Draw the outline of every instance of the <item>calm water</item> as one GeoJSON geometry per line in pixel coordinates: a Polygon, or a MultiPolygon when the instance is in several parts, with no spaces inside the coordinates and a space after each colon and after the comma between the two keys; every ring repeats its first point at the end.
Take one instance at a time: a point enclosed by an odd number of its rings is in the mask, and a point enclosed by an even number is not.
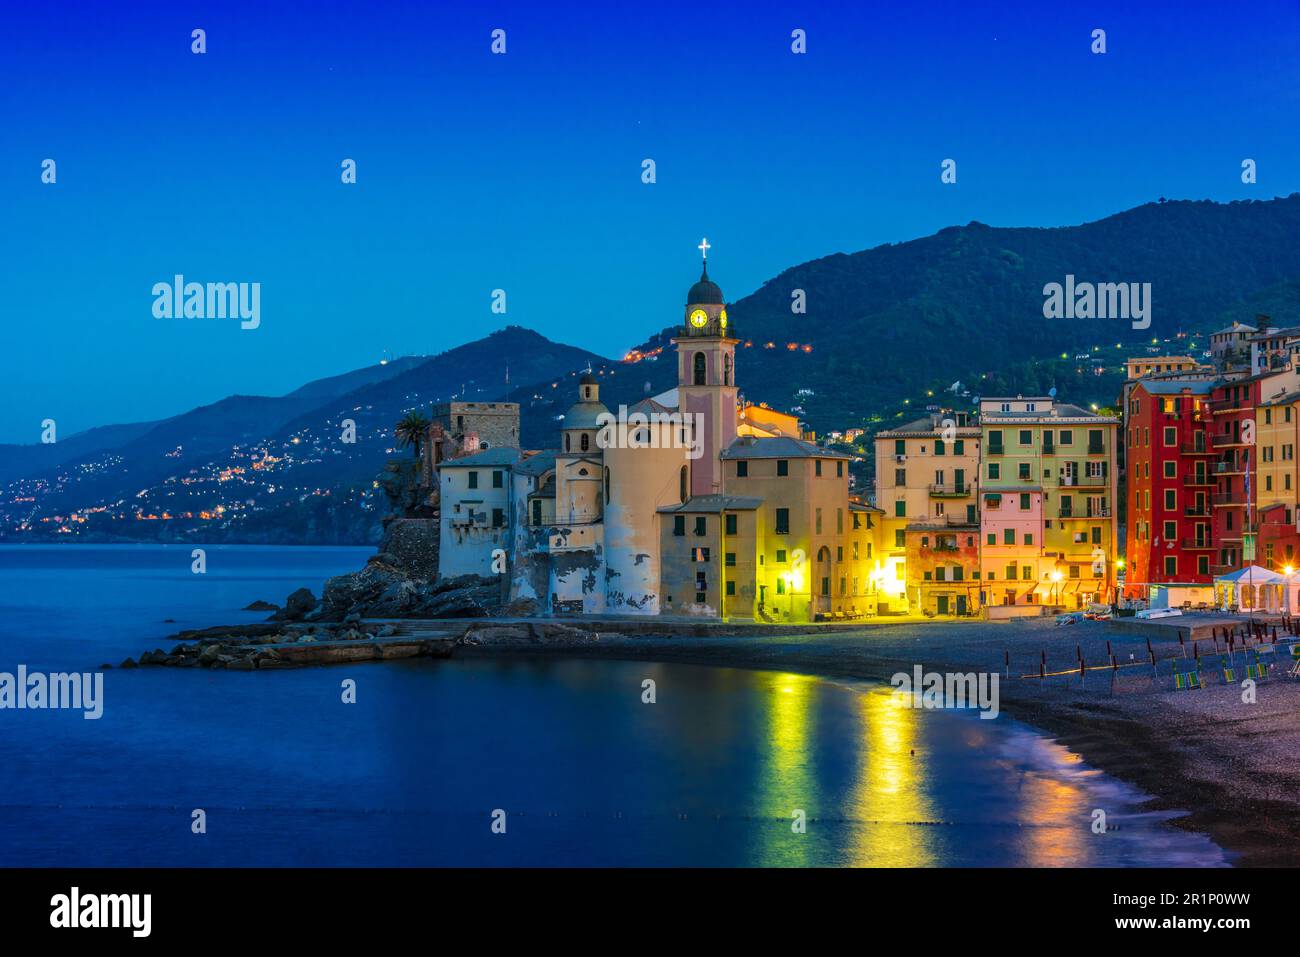
{"type": "MultiPolygon", "coordinates": [[[[11,865],[553,865],[1213,865],[1225,860],[1216,846],[1140,809],[1140,794],[1083,766],[1053,742],[1004,718],[897,709],[878,688],[787,674],[647,663],[477,660],[404,662],[260,673],[159,669],[106,672],[104,718],[87,722],[76,712],[0,710],[0,864],[11,865]],[[1103,808],[1120,829],[1098,837],[1088,830],[1092,808],[1103,808]],[[207,811],[207,834],[190,833],[191,810],[207,811]],[[506,835],[491,834],[491,811],[506,810],[506,835]],[[357,680],[357,703],[340,702],[344,678],[357,680]],[[645,677],[657,681],[657,704],[640,702],[645,677]],[[791,833],[791,812],[807,811],[807,834],[791,833]]],[[[208,548],[208,574],[191,575],[189,547],[0,547],[0,670],[87,670],[154,647],[176,629],[264,617],[237,610],[257,597],[279,602],[292,589],[361,565],[369,549],[208,548]]]]}

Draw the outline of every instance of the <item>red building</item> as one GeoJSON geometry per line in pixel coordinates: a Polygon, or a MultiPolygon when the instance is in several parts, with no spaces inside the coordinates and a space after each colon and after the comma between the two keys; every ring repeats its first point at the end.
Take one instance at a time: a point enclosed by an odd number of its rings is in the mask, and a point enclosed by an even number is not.
{"type": "Polygon", "coordinates": [[[1212,420],[1210,438],[1214,453],[1214,474],[1216,485],[1212,501],[1214,556],[1210,569],[1212,574],[1222,574],[1236,570],[1254,561],[1257,524],[1254,508],[1256,474],[1253,454],[1255,441],[1255,410],[1259,400],[1262,381],[1272,377],[1266,374],[1217,382],[1210,397],[1209,409],[1212,420]]]}
{"type": "Polygon", "coordinates": [[[1130,390],[1125,416],[1126,470],[1126,596],[1147,598],[1151,584],[1210,585],[1212,580],[1215,540],[1212,534],[1217,474],[1216,461],[1222,452],[1212,443],[1210,401],[1216,382],[1208,380],[1157,379],[1137,381],[1130,390]]]}

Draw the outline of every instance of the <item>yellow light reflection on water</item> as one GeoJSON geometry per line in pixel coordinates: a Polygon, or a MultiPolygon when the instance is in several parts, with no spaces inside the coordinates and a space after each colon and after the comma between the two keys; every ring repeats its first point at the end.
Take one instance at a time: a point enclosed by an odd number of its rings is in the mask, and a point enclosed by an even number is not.
{"type": "Polygon", "coordinates": [[[765,819],[758,828],[757,862],[763,866],[806,866],[816,863],[811,833],[798,834],[792,830],[793,812],[800,809],[811,819],[818,809],[808,806],[818,793],[813,759],[810,749],[812,738],[811,705],[819,690],[817,679],[806,675],[778,673],[770,676],[766,736],[766,761],[761,767],[758,785],[758,813],[765,819]]]}
{"type": "Polygon", "coordinates": [[[851,842],[846,849],[847,863],[856,866],[922,867],[939,863],[934,840],[934,828],[924,823],[935,819],[936,811],[927,786],[924,754],[914,755],[918,740],[918,712],[899,705],[891,691],[864,692],[858,696],[863,748],[859,777],[849,798],[849,814],[858,821],[851,829],[851,842]]]}

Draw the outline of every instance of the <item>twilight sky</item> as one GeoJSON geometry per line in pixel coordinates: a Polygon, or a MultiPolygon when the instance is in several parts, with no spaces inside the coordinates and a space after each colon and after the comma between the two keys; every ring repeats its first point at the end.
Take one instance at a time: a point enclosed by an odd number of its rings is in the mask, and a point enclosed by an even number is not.
{"type": "Polygon", "coordinates": [[[42,418],[56,418],[61,437],[94,425],[162,417],[236,393],[281,394],[307,381],[406,353],[433,354],[511,322],[613,356],[679,318],[683,293],[698,274],[698,242],[708,235],[712,275],[735,300],[784,268],[819,256],[916,238],[951,224],[1062,225],[1092,220],[1156,198],[1264,199],[1300,190],[1300,1],[1109,3],[655,3],[643,4],[370,2],[10,3],[0,13],[0,312],[0,442],[38,442],[42,418]],[[261,327],[244,332],[234,320],[155,320],[151,287],[179,272],[196,281],[261,282],[261,327]],[[1244,157],[1258,161],[1258,185],[1239,182],[1244,157]],[[490,32],[507,30],[507,55],[490,54],[490,32]],[[958,161],[958,184],[940,184],[943,159],[958,161]],[[492,289],[507,290],[508,315],[490,312],[492,289]],[[1107,54],[1090,53],[1092,29],[1107,30],[1107,54]],[[357,185],[339,182],[344,158],[357,161],[357,185]],[[192,55],[190,31],[207,30],[207,53],[192,55]],[[807,30],[808,53],[791,53],[792,29],[807,30]],[[641,183],[642,159],[656,160],[657,184],[641,183]],[[43,159],[57,161],[57,184],[41,183],[43,159]]]}

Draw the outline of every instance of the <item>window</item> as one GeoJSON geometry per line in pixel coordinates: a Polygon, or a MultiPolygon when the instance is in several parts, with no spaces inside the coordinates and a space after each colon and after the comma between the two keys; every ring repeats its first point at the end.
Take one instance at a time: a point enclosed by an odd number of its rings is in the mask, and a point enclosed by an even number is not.
{"type": "Polygon", "coordinates": [[[687,499],[688,489],[688,470],[686,466],[682,466],[679,473],[679,501],[684,503],[687,499]]]}
{"type": "Polygon", "coordinates": [[[1016,566],[1013,564],[1006,566],[1004,571],[1006,580],[1015,580],[1017,577],[1017,571],[1016,566]]]}
{"type": "MultiPolygon", "coordinates": [[[[901,548],[905,547],[905,532],[902,528],[895,531],[895,548],[901,548]]],[[[899,568],[903,568],[900,564],[899,568]]]]}
{"type": "Polygon", "coordinates": [[[902,439],[895,439],[895,455],[900,456],[904,456],[906,453],[906,442],[902,439]]]}
{"type": "Polygon", "coordinates": [[[673,534],[680,537],[685,535],[685,516],[679,515],[674,516],[674,529],[673,534]]]}
{"type": "Polygon", "coordinates": [[[694,354],[693,363],[693,384],[699,386],[706,385],[706,360],[704,352],[698,352],[694,354]]]}
{"type": "Polygon", "coordinates": [[[842,460],[836,462],[836,474],[837,478],[842,478],[844,474],[844,464],[842,460]]]}
{"type": "Polygon", "coordinates": [[[1163,536],[1167,542],[1172,542],[1177,536],[1177,529],[1175,521],[1165,521],[1163,524],[1163,536]]]}
{"type": "Polygon", "coordinates": [[[785,583],[783,578],[778,577],[776,581],[776,594],[781,595],[785,593],[785,583]]]}
{"type": "Polygon", "coordinates": [[[1176,462],[1172,461],[1167,461],[1163,463],[1163,472],[1165,478],[1176,478],[1176,462]]]}
{"type": "Polygon", "coordinates": [[[1164,508],[1167,510],[1175,510],[1177,507],[1177,491],[1174,489],[1166,489],[1164,492],[1164,508]]]}
{"type": "Polygon", "coordinates": [[[942,456],[946,454],[946,442],[941,438],[935,439],[934,448],[934,455],[938,456],[942,456]]]}
{"type": "Polygon", "coordinates": [[[822,477],[822,459],[815,459],[815,477],[822,477]]]}
{"type": "Polygon", "coordinates": [[[1032,446],[1033,442],[1033,435],[1032,430],[1019,430],[1019,444],[1022,446],[1032,446]]]}
{"type": "Polygon", "coordinates": [[[473,470],[468,472],[468,489],[478,489],[478,472],[473,470]]]}
{"type": "Polygon", "coordinates": [[[815,524],[816,534],[822,534],[822,509],[818,506],[815,510],[815,524]]]}
{"type": "Polygon", "coordinates": [[[589,451],[590,445],[590,438],[589,434],[584,432],[581,436],[580,441],[580,445],[581,451],[589,451]]]}
{"type": "Polygon", "coordinates": [[[542,524],[542,503],[540,499],[533,499],[532,506],[533,525],[538,526],[542,524]]]}
{"type": "Polygon", "coordinates": [[[954,440],[954,447],[953,451],[955,455],[964,455],[964,440],[960,439],[954,440]]]}
{"type": "Polygon", "coordinates": [[[788,460],[777,459],[777,476],[779,477],[788,475],[788,460]]]}
{"type": "Polygon", "coordinates": [[[737,535],[738,520],[737,516],[733,513],[728,513],[725,517],[725,533],[728,535],[737,535]]]}
{"type": "Polygon", "coordinates": [[[503,488],[504,484],[504,473],[500,470],[493,470],[493,488],[503,488]]]}
{"type": "Polygon", "coordinates": [[[1001,454],[1003,450],[1003,434],[1001,430],[990,430],[988,438],[988,448],[991,453],[1001,454]]]}
{"type": "Polygon", "coordinates": [[[1059,433],[1059,445],[1066,446],[1072,445],[1073,439],[1072,430],[1061,430],[1059,433]]]}
{"type": "Polygon", "coordinates": [[[906,517],[906,502],[902,499],[898,499],[895,503],[895,517],[906,517]]]}
{"type": "Polygon", "coordinates": [[[736,564],[736,553],[732,552],[727,552],[724,557],[725,565],[729,567],[734,567],[736,564]]]}
{"type": "Polygon", "coordinates": [[[987,545],[991,546],[996,545],[996,533],[990,531],[987,535],[987,545]]]}
{"type": "Polygon", "coordinates": [[[748,460],[738,460],[736,463],[736,477],[748,477],[748,460]]]}
{"type": "Polygon", "coordinates": [[[1030,493],[1020,493],[1019,500],[1019,506],[1021,511],[1029,510],[1031,507],[1031,498],[1030,493]]]}
{"type": "Polygon", "coordinates": [[[1172,447],[1177,445],[1177,431],[1175,427],[1170,426],[1166,426],[1163,431],[1164,443],[1164,447],[1172,447]]]}
{"type": "Polygon", "coordinates": [[[1011,545],[1015,545],[1015,530],[1012,528],[1007,528],[1003,530],[1004,544],[1011,545]]]}
{"type": "Polygon", "coordinates": [[[1071,565],[1069,568],[1069,578],[1074,579],[1080,578],[1080,570],[1079,566],[1075,565],[1071,565]]]}
{"type": "Polygon", "coordinates": [[[697,537],[707,535],[707,518],[704,516],[696,516],[695,521],[694,533],[697,537]]]}
{"type": "Polygon", "coordinates": [[[996,480],[1000,479],[1000,463],[988,463],[988,478],[991,480],[996,480]]]}
{"type": "Polygon", "coordinates": [[[692,551],[692,561],[698,563],[709,563],[711,558],[709,547],[695,547],[692,551]]]}
{"type": "Polygon", "coordinates": [[[505,523],[504,518],[504,509],[500,508],[493,508],[492,513],[492,527],[497,528],[503,527],[505,523]]]}
{"type": "Polygon", "coordinates": [[[735,580],[728,580],[725,584],[725,591],[727,596],[735,596],[735,580]]]}
{"type": "Polygon", "coordinates": [[[1024,462],[1020,462],[1018,468],[1018,476],[1021,481],[1031,481],[1031,468],[1030,463],[1024,462]]]}
{"type": "Polygon", "coordinates": [[[786,551],[782,549],[778,549],[776,552],[776,559],[775,559],[778,564],[784,564],[786,561],[786,551]]]}
{"type": "Polygon", "coordinates": [[[1033,576],[1033,571],[1032,566],[1022,566],[1022,580],[1032,580],[1033,576]]]}
{"type": "Polygon", "coordinates": [[[1208,556],[1202,555],[1197,557],[1197,573],[1203,576],[1209,574],[1208,556]]]}
{"type": "Polygon", "coordinates": [[[789,534],[789,508],[777,508],[775,511],[775,530],[776,534],[789,534]]]}

